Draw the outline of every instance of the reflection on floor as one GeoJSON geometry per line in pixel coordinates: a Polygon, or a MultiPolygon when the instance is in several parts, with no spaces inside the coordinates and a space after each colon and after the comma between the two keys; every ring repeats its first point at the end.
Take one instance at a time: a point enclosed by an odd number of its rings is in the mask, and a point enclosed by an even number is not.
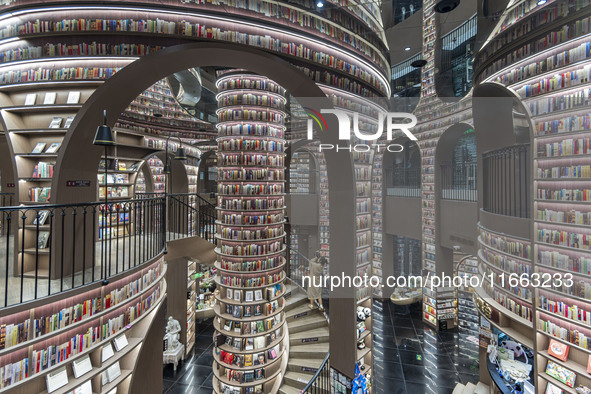
{"type": "MultiPolygon", "coordinates": [[[[374,357],[374,394],[450,394],[458,382],[464,383],[471,382],[475,384],[479,381],[478,346],[465,340],[464,334],[451,331],[438,333],[422,322],[420,304],[416,304],[408,308],[393,305],[389,300],[383,302],[375,300],[374,305],[373,331],[374,357]]],[[[212,392],[212,337],[213,331],[212,318],[197,325],[197,336],[194,350],[186,361],[180,364],[175,374],[171,364],[164,366],[163,394],[199,394],[212,392]]]]}
{"type": "Polygon", "coordinates": [[[422,322],[420,304],[414,304],[409,308],[392,304],[389,300],[383,302],[375,300],[374,306],[373,332],[374,356],[373,381],[376,394],[420,394],[424,393],[445,394],[451,393],[458,382],[466,383],[470,382],[475,383],[479,381],[478,352],[478,345],[466,341],[463,334],[452,331],[439,333],[422,322]]]}
{"type": "Polygon", "coordinates": [[[213,325],[213,317],[201,323],[197,323],[196,328],[196,340],[194,348],[185,361],[179,364],[175,374],[172,364],[164,365],[163,378],[163,388],[162,393],[171,394],[210,394],[214,391],[212,382],[213,374],[212,370],[213,358],[212,338],[214,330],[213,325]]]}

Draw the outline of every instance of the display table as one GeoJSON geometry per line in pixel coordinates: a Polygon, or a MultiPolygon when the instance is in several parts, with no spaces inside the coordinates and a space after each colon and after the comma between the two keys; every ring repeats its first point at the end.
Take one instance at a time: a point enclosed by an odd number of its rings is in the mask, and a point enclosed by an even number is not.
{"type": "Polygon", "coordinates": [[[185,350],[184,352],[185,346],[181,344],[180,346],[177,346],[177,348],[173,350],[168,350],[163,352],[163,364],[167,364],[172,363],[174,366],[175,373],[179,362],[179,360],[184,360],[185,350]]]}

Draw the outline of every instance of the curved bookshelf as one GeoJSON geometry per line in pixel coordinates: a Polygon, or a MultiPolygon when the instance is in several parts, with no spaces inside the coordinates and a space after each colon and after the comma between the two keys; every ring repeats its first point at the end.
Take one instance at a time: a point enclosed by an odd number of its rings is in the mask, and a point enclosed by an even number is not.
{"type": "Polygon", "coordinates": [[[218,257],[216,264],[220,274],[216,279],[220,290],[214,310],[221,323],[215,325],[217,338],[224,338],[224,344],[218,342],[214,351],[214,390],[222,392],[225,386],[235,386],[242,393],[272,386],[282,373],[281,367],[285,352],[281,347],[286,333],[284,310],[285,275],[283,270],[285,247],[281,241],[284,236],[283,192],[284,188],[284,148],[285,90],[267,78],[238,71],[219,75],[216,85],[218,89],[218,147],[221,158],[218,162],[218,203],[217,210],[218,244],[215,250],[218,257]],[[241,126],[255,129],[257,134],[238,139],[232,135],[238,120],[241,126]],[[278,158],[271,168],[256,168],[263,158],[278,158]],[[260,265],[264,269],[242,270],[260,265]],[[231,203],[229,211],[223,207],[231,203]]]}

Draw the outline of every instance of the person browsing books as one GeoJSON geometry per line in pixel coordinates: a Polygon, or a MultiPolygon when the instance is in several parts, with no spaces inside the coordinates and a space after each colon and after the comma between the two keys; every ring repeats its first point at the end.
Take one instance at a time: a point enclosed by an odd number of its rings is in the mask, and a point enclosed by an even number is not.
{"type": "Polygon", "coordinates": [[[318,302],[320,312],[324,310],[321,297],[322,291],[322,287],[321,285],[324,268],[327,262],[326,258],[321,255],[320,251],[316,251],[313,259],[309,261],[309,269],[310,283],[307,290],[307,294],[309,301],[309,309],[315,309],[314,301],[318,302]]]}

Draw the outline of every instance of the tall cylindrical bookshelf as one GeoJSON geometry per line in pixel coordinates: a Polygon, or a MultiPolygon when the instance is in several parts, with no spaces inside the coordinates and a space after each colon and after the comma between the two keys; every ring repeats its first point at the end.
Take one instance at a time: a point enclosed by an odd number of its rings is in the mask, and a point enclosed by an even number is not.
{"type": "Polygon", "coordinates": [[[271,392],[281,376],[282,359],[285,353],[284,300],[284,220],[284,150],[285,90],[267,78],[239,71],[221,73],[216,84],[218,89],[218,172],[217,259],[219,294],[215,309],[216,344],[214,351],[214,388],[218,393],[228,391],[244,393],[271,392]]]}

